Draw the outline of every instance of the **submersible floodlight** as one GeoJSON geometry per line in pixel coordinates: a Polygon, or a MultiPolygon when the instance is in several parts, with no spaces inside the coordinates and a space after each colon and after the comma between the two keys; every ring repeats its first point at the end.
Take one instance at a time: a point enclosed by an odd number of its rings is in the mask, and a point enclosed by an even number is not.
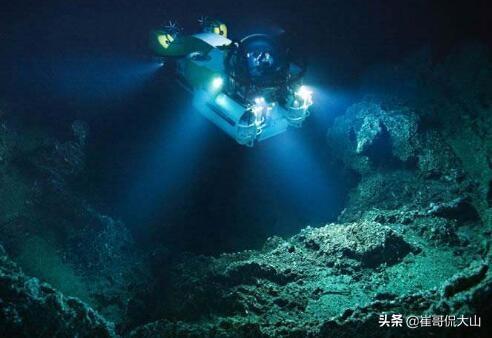
{"type": "Polygon", "coordinates": [[[215,77],[212,81],[212,87],[214,90],[218,90],[222,88],[224,81],[222,78],[223,77],[215,77]]]}
{"type": "Polygon", "coordinates": [[[312,95],[312,91],[308,88],[303,85],[299,87],[299,88],[295,93],[295,94],[299,99],[302,103],[301,104],[302,107],[306,109],[310,107],[313,103],[312,95]]]}
{"type": "Polygon", "coordinates": [[[202,114],[242,145],[253,146],[256,141],[261,141],[284,132],[289,126],[300,127],[309,114],[309,108],[313,104],[312,91],[301,83],[306,69],[305,64],[301,62],[296,62],[281,38],[262,34],[252,34],[235,43],[227,37],[228,31],[227,26],[218,20],[203,18],[200,22],[203,31],[192,35],[181,35],[181,30],[174,25],[153,32],[151,42],[156,53],[176,60],[176,71],[179,82],[193,94],[193,105],[202,114]]]}

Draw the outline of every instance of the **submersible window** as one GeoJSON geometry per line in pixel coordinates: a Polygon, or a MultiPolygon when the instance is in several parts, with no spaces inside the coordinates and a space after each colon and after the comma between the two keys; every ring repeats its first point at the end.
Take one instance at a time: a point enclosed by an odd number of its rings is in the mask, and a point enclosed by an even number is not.
{"type": "Polygon", "coordinates": [[[159,43],[162,47],[167,49],[174,40],[174,37],[170,34],[163,34],[158,36],[158,41],[159,43]]]}

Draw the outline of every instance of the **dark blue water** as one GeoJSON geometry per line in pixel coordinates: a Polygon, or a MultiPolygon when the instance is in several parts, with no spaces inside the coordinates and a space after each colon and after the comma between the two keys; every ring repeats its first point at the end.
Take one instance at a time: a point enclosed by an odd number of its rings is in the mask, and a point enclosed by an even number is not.
{"type": "Polygon", "coordinates": [[[354,182],[331,158],[325,147],[325,131],[335,117],[361,95],[356,90],[360,73],[373,64],[394,61],[423,46],[430,46],[436,59],[444,57],[448,48],[457,41],[487,32],[486,5],[483,0],[443,6],[440,1],[378,1],[146,1],[17,2],[3,5],[2,53],[0,97],[26,122],[47,128],[58,138],[68,137],[70,123],[75,119],[85,120],[91,128],[86,176],[82,193],[99,208],[126,222],[141,243],[162,242],[174,248],[213,253],[257,246],[270,234],[290,234],[309,224],[316,226],[334,220],[343,207],[348,191],[354,182]],[[311,66],[307,81],[314,86],[316,103],[313,114],[304,127],[267,141],[252,149],[240,147],[191,109],[190,95],[177,86],[168,67],[158,68],[147,47],[147,33],[170,18],[191,29],[200,15],[218,16],[226,22],[234,39],[250,33],[288,30],[296,36],[292,41],[310,58],[311,66]]]}

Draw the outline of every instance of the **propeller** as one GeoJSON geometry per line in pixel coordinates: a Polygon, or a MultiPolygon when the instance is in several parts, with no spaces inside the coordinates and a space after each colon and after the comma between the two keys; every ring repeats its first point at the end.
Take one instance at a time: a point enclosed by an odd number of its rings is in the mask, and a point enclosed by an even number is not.
{"type": "Polygon", "coordinates": [[[208,25],[207,24],[209,21],[209,17],[205,16],[201,16],[198,20],[199,24],[202,26],[208,25]]]}
{"type": "Polygon", "coordinates": [[[182,30],[182,28],[178,26],[177,22],[175,21],[169,20],[168,24],[164,26],[165,31],[175,37],[180,34],[180,33],[182,30]]]}

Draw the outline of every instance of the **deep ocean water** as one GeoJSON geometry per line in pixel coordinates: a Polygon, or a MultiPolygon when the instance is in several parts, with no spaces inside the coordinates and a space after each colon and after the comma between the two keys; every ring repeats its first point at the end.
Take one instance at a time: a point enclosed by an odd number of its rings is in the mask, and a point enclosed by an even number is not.
{"type": "Polygon", "coordinates": [[[453,336],[488,337],[492,310],[491,238],[492,234],[492,66],[489,10],[485,0],[449,4],[438,1],[289,1],[238,1],[147,1],[18,2],[6,5],[1,13],[0,98],[0,337],[336,337],[453,336]],[[238,38],[253,32],[291,31],[310,60],[306,81],[312,84],[315,100],[312,115],[302,127],[248,148],[236,144],[192,109],[189,94],[176,84],[171,67],[159,65],[147,48],[147,33],[171,17],[184,26],[191,26],[200,15],[217,16],[228,23],[230,32],[238,38]],[[436,325],[436,316],[479,316],[481,327],[436,325]],[[430,326],[408,329],[407,317],[431,318],[430,326]],[[387,327],[381,319],[386,315],[396,323],[394,315],[403,315],[402,327],[387,327]]]}

